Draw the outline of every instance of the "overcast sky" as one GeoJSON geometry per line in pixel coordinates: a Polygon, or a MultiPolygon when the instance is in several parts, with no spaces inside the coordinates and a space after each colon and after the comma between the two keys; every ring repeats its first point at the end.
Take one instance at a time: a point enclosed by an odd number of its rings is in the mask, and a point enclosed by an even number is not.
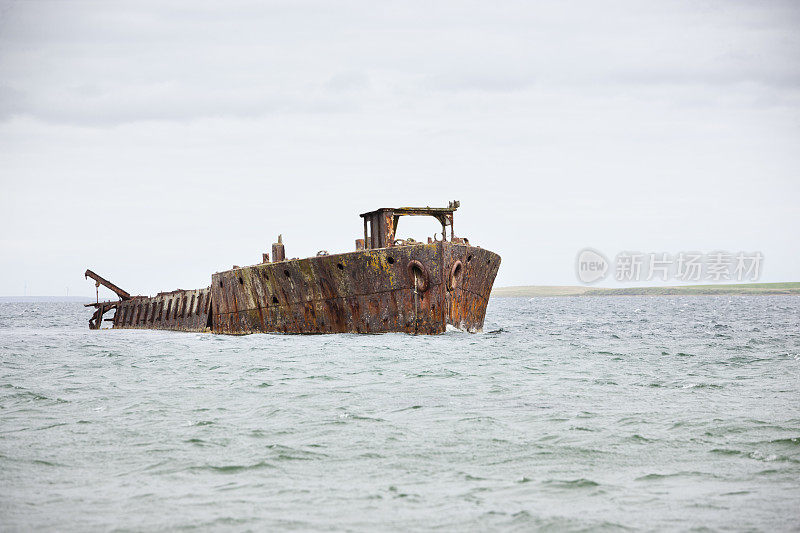
{"type": "MultiPolygon", "coordinates": [[[[496,285],[577,284],[573,265],[578,251],[589,245],[611,256],[622,250],[674,253],[691,250],[761,251],[765,257],[762,281],[800,281],[800,2],[753,1],[623,2],[197,2],[0,2],[0,295],[40,295],[95,294],[81,274],[88,266],[135,294],[208,286],[212,272],[258,262],[281,232],[290,258],[352,250],[363,229],[358,213],[384,206],[463,204],[456,215],[455,232],[504,257],[496,285]]],[[[417,239],[434,233],[438,224],[432,219],[404,226],[417,239]]]]}

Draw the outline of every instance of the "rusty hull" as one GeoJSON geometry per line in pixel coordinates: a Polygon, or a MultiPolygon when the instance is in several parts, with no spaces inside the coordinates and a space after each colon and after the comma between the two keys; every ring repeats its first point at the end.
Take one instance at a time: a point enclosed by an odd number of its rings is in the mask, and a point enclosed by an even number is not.
{"type": "Polygon", "coordinates": [[[212,329],[214,333],[239,334],[274,332],[302,334],[402,332],[424,334],[443,333],[448,324],[471,331],[481,330],[492,285],[500,263],[499,255],[481,248],[447,242],[400,246],[256,265],[214,274],[212,278],[212,329]],[[457,260],[462,267],[452,272],[457,260]]]}
{"type": "Polygon", "coordinates": [[[213,274],[210,287],[196,290],[178,290],[151,297],[132,295],[90,270],[84,275],[116,293],[121,300],[92,303],[95,312],[90,321],[90,329],[99,329],[103,321],[111,321],[116,329],[153,329],[240,334],[275,332],[297,334],[404,332],[415,334],[436,334],[444,332],[449,324],[468,331],[481,331],[491,289],[501,261],[496,253],[469,244],[468,239],[455,236],[453,229],[454,211],[461,205],[455,200],[445,208],[418,207],[382,208],[362,214],[365,238],[356,240],[356,252],[330,255],[324,249],[314,257],[286,260],[282,237],[272,247],[273,262],[269,262],[269,254],[262,253],[262,263],[213,274]],[[442,224],[441,240],[434,235],[426,245],[410,239],[395,239],[399,218],[406,216],[432,216],[442,224]],[[114,318],[104,320],[103,313],[115,310],[114,318]]]}

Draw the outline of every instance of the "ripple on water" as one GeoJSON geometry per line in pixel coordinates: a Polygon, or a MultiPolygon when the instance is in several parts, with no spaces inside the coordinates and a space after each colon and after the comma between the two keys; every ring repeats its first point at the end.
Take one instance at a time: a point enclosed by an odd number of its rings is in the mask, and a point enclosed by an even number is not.
{"type": "Polygon", "coordinates": [[[0,304],[0,461],[4,527],[10,530],[54,529],[75,530],[139,529],[370,530],[518,530],[723,529],[790,530],[794,526],[800,474],[800,366],[800,297],[584,298],[491,299],[484,334],[453,332],[437,337],[399,335],[255,336],[235,337],[151,331],[87,331],[88,312],[80,305],[0,304]]]}
{"type": "Polygon", "coordinates": [[[189,467],[188,470],[195,472],[203,472],[205,471],[222,474],[234,474],[246,471],[250,471],[264,469],[276,469],[276,466],[266,461],[260,461],[254,464],[242,465],[233,464],[231,465],[206,465],[189,467]]]}

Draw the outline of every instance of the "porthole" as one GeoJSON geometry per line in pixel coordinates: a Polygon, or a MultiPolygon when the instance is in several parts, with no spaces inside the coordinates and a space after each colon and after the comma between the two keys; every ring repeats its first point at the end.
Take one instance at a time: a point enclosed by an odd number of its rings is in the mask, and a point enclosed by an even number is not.
{"type": "Polygon", "coordinates": [[[462,262],[460,260],[456,260],[452,266],[449,275],[448,286],[448,290],[453,291],[457,286],[462,276],[463,268],[462,262]]]}

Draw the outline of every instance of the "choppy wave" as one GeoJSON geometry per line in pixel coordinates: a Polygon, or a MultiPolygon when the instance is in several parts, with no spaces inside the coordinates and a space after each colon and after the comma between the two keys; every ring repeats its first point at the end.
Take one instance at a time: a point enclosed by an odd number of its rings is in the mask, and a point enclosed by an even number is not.
{"type": "Polygon", "coordinates": [[[483,335],[456,331],[432,338],[403,335],[271,336],[230,337],[157,331],[88,331],[88,311],[78,304],[0,304],[0,525],[9,530],[199,529],[204,530],[519,530],[730,529],[785,530],[796,528],[800,491],[800,297],[653,297],[492,299],[483,335]]]}

